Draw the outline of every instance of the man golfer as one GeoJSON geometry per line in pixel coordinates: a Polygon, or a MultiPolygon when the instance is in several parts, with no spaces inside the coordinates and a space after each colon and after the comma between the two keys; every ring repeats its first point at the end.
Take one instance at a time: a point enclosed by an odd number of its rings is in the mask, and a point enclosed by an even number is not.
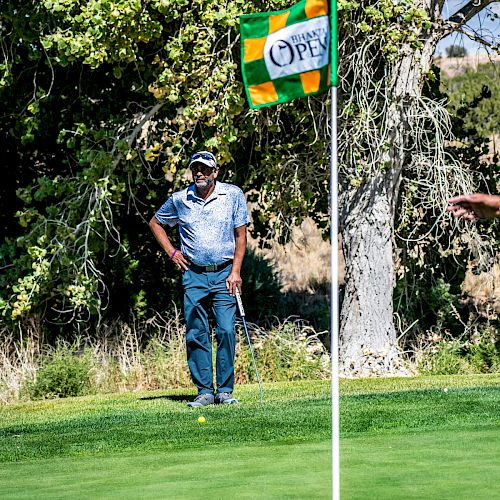
{"type": "Polygon", "coordinates": [[[240,290],[242,282],[240,274],[246,246],[246,229],[249,222],[249,216],[243,192],[239,187],[216,181],[219,171],[215,157],[205,150],[192,155],[189,164],[195,182],[185,189],[172,194],[150,221],[150,227],[156,239],[182,274],[182,281],[184,292],[184,314],[186,325],[186,343],[188,364],[193,382],[197,387],[198,395],[188,406],[199,407],[211,404],[230,404],[238,402],[233,398],[235,345],[236,287],[240,290]],[[213,384],[212,351],[208,318],[209,308],[213,311],[216,323],[217,350],[216,355],[216,391],[213,384]],[[180,249],[174,248],[164,228],[179,225],[180,239],[180,249]]]}

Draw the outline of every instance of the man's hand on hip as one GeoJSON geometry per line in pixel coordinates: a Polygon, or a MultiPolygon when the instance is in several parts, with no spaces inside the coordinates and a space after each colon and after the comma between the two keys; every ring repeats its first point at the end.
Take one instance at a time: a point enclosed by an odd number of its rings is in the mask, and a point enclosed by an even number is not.
{"type": "Polygon", "coordinates": [[[177,250],[171,259],[172,261],[176,266],[179,270],[187,271],[190,263],[188,259],[182,254],[180,250],[177,250]]]}
{"type": "Polygon", "coordinates": [[[232,271],[226,280],[226,286],[231,296],[235,296],[235,291],[236,287],[237,287],[241,294],[242,290],[242,280],[239,273],[232,271]]]}

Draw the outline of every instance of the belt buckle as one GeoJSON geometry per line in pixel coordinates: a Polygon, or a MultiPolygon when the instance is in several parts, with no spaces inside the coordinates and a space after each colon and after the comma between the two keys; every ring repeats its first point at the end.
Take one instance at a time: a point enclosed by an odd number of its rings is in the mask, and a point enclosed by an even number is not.
{"type": "Polygon", "coordinates": [[[213,272],[217,270],[217,266],[215,265],[208,265],[210,266],[206,266],[206,271],[209,272],[213,272]]]}

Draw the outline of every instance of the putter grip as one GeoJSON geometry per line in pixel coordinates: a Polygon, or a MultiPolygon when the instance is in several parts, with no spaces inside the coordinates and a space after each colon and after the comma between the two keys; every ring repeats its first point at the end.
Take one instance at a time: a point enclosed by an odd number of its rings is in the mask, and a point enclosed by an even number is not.
{"type": "Polygon", "coordinates": [[[245,314],[241,297],[240,293],[237,287],[236,286],[235,293],[235,294],[239,309],[240,313],[240,316],[244,317],[245,315],[245,314]]]}

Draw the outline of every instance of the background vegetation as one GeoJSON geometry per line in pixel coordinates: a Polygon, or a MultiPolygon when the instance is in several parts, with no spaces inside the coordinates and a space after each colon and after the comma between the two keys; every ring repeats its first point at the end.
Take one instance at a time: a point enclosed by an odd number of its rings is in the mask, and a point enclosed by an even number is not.
{"type": "MultiPolygon", "coordinates": [[[[425,343],[427,353],[439,353],[445,357],[451,354],[468,357],[469,347],[484,343],[498,355],[499,342],[498,317],[500,310],[500,284],[497,266],[499,256],[497,250],[500,240],[497,221],[482,221],[478,223],[482,233],[491,235],[492,248],[484,261],[477,252],[471,256],[466,249],[470,241],[467,236],[460,234],[450,243],[447,232],[437,239],[432,231],[435,219],[424,216],[417,205],[410,208],[411,218],[402,213],[399,219],[399,278],[395,292],[395,310],[401,322],[402,340],[410,351],[418,352],[425,343]],[[408,220],[412,221],[411,231],[407,231],[404,226],[408,220]]],[[[454,140],[447,143],[447,152],[473,171],[480,181],[479,191],[495,193],[500,190],[500,152],[495,142],[499,129],[499,120],[491,117],[500,112],[500,89],[492,75],[498,75],[499,63],[493,61],[473,69],[464,62],[458,75],[442,77],[439,66],[433,67],[437,78],[427,86],[426,92],[438,99],[444,100],[451,115],[454,140]]],[[[412,184],[410,179],[404,199],[411,199],[412,184]]],[[[465,361],[461,367],[458,371],[468,369],[465,361]]],[[[404,203],[401,208],[408,210],[404,203]]]]}
{"type": "MultiPolygon", "coordinates": [[[[0,121],[4,175],[0,186],[2,242],[0,246],[1,381],[6,399],[22,394],[43,397],[95,390],[104,378],[115,388],[174,386],[185,384],[185,373],[161,381],[153,378],[170,359],[182,359],[180,325],[169,326],[181,304],[179,277],[152,238],[146,222],[170,192],[189,183],[186,158],[198,148],[214,150],[222,166],[222,179],[244,186],[252,213],[251,231],[256,243],[245,262],[245,299],[249,317],[257,322],[256,342],[266,346],[260,365],[270,379],[303,376],[303,370],[294,360],[301,359],[311,374],[326,374],[321,351],[308,366],[315,335],[329,329],[328,280],[322,258],[317,258],[318,242],[301,248],[300,268],[315,269],[294,283],[276,263],[285,260],[284,245],[293,234],[293,227],[310,216],[323,235],[328,228],[328,150],[318,130],[326,118],[325,96],[257,112],[246,109],[239,70],[238,15],[243,12],[281,9],[290,3],[284,0],[268,2],[236,0],[224,6],[214,1],[46,0],[42,2],[9,0],[1,4],[0,121]],[[292,314],[307,319],[316,331],[282,320],[292,314]],[[288,338],[296,344],[283,359],[278,344],[289,345],[288,338]],[[127,352],[128,361],[121,361],[120,352],[127,352]],[[165,338],[165,328],[177,333],[165,338]],[[67,381],[56,379],[63,371],[67,381]]],[[[468,243],[460,233],[452,243],[432,237],[435,219],[418,204],[418,180],[407,174],[397,211],[398,277],[395,298],[400,340],[416,367],[420,352],[454,352],[473,371],[498,370],[497,285],[492,285],[489,298],[473,305],[461,291],[467,269],[492,269],[492,265],[467,259],[468,243]],[[474,363],[478,350],[485,353],[485,362],[474,363]]],[[[461,76],[441,79],[435,67],[424,92],[429,99],[448,101],[456,141],[446,145],[447,152],[477,176],[479,189],[495,191],[498,178],[498,154],[487,156],[489,139],[499,131],[498,63],[491,63],[461,76]]],[[[388,24],[379,24],[379,35],[395,37],[383,57],[395,57],[398,40],[389,23],[402,14],[384,3],[367,12],[370,22],[383,13],[388,24]]],[[[356,3],[340,2],[341,30],[361,34],[369,31],[356,3]]],[[[407,4],[403,24],[419,32],[428,24],[424,14],[407,4]]],[[[238,362],[241,380],[251,380],[243,350],[238,362]]],[[[498,223],[480,223],[482,232],[498,239],[498,223]]],[[[431,371],[442,362],[425,360],[425,369],[431,371]]],[[[346,112],[353,121],[359,110],[348,108],[346,112]]],[[[340,102],[349,102],[347,87],[340,102]]],[[[328,335],[319,335],[328,347],[328,335]]]]}

